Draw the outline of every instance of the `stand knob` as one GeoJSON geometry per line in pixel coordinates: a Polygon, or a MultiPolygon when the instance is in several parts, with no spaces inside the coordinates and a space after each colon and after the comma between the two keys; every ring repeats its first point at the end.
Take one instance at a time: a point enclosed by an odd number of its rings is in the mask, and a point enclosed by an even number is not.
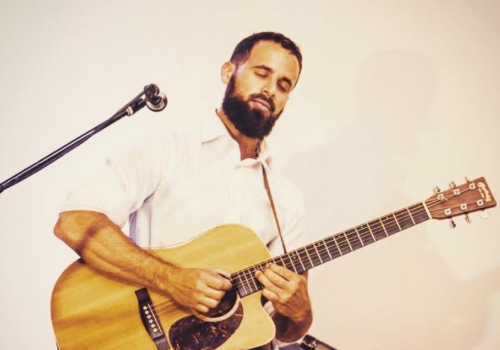
{"type": "Polygon", "coordinates": [[[451,229],[452,227],[452,229],[456,227],[456,225],[452,218],[448,219],[450,220],[449,223],[451,229]]]}

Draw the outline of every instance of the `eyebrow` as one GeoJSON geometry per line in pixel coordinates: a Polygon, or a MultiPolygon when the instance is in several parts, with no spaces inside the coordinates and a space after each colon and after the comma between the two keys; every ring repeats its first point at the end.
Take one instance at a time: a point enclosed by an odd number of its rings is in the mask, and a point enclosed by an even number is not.
{"type": "MultiPolygon", "coordinates": [[[[275,71],[271,68],[265,65],[258,65],[251,68],[256,69],[263,69],[269,72],[273,72],[275,71]]],[[[293,86],[292,80],[287,77],[283,77],[279,79],[281,80],[285,80],[283,81],[287,82],[292,88],[293,86]]]]}

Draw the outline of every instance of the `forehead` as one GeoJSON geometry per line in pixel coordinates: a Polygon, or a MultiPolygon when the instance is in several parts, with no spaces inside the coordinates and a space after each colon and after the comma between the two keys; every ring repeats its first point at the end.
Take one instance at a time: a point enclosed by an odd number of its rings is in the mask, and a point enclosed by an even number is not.
{"type": "Polygon", "coordinates": [[[287,78],[295,85],[298,79],[300,69],[298,60],[295,55],[288,50],[284,48],[279,44],[271,41],[260,41],[254,45],[248,59],[244,64],[245,68],[251,68],[259,66],[267,66],[279,75],[287,78]]]}

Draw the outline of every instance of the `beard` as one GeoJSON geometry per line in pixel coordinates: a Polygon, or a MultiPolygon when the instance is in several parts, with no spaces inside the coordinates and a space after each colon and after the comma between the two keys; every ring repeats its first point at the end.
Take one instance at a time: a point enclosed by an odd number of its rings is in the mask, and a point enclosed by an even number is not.
{"type": "Polygon", "coordinates": [[[235,75],[233,74],[226,90],[222,106],[224,111],[228,118],[233,124],[237,130],[247,137],[261,139],[269,135],[276,121],[283,111],[280,111],[277,115],[273,115],[275,109],[275,105],[273,100],[261,94],[254,94],[250,95],[247,102],[235,93],[235,75]],[[270,114],[267,118],[260,110],[252,109],[248,102],[248,101],[257,98],[267,102],[270,107],[270,114]]]}

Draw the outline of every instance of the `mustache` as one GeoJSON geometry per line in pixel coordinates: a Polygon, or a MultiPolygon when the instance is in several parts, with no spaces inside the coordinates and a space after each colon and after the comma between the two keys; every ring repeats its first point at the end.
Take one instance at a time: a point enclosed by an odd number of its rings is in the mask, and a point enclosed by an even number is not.
{"type": "Polygon", "coordinates": [[[275,111],[275,105],[274,101],[270,98],[269,98],[262,94],[252,94],[251,96],[250,94],[249,100],[255,99],[259,99],[264,101],[268,103],[270,107],[270,111],[273,112],[275,111]]]}

